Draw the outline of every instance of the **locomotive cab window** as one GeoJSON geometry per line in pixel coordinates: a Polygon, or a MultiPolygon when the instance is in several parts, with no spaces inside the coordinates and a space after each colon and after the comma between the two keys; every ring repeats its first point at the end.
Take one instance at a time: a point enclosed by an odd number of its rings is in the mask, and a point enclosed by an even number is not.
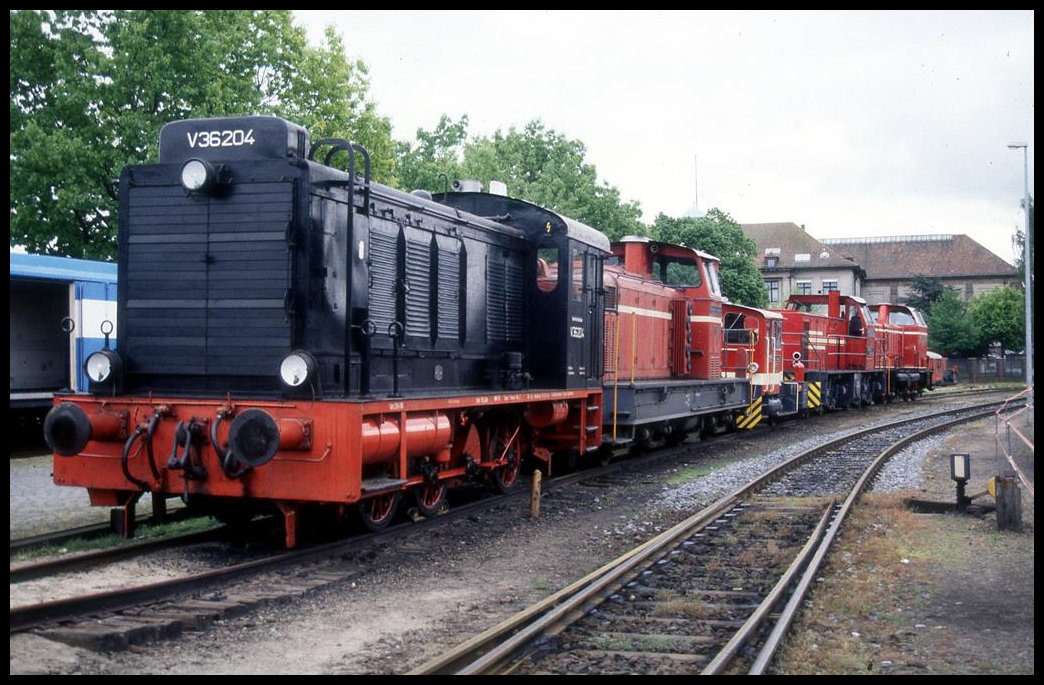
{"type": "Polygon", "coordinates": [[[889,315],[889,323],[893,325],[906,326],[913,325],[916,323],[914,317],[907,312],[892,310],[889,315]]]}
{"type": "Polygon", "coordinates": [[[704,261],[703,265],[707,273],[707,280],[710,285],[710,290],[713,295],[721,295],[718,272],[718,263],[710,261],[704,261]]]}
{"type": "Polygon", "coordinates": [[[701,273],[698,262],[693,261],[661,259],[657,261],[656,270],[657,280],[669,285],[692,287],[698,287],[702,285],[701,273]]]}
{"type": "Polygon", "coordinates": [[[571,296],[574,301],[578,302],[582,301],[583,290],[586,284],[585,279],[585,268],[583,256],[580,250],[574,247],[572,253],[571,263],[572,267],[571,281],[572,283],[571,296]]]}
{"type": "Polygon", "coordinates": [[[537,266],[536,270],[537,286],[541,292],[549,293],[554,291],[557,287],[558,283],[558,247],[553,245],[542,245],[537,250],[537,266]]]}
{"type": "Polygon", "coordinates": [[[726,343],[739,344],[746,344],[757,340],[757,322],[741,313],[729,312],[725,314],[724,323],[725,328],[724,333],[726,343]]]}

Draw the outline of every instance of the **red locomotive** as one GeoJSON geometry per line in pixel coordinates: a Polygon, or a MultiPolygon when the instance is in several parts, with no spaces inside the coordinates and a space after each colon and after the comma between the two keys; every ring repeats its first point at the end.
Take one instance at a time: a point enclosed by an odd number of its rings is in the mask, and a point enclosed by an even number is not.
{"type": "Polygon", "coordinates": [[[605,268],[605,433],[612,444],[635,440],[644,445],[658,440],[681,441],[689,432],[715,432],[730,426],[734,412],[749,405],[748,382],[742,378],[723,376],[722,299],[718,275],[719,259],[695,249],[652,241],[646,238],[630,237],[612,245],[612,253],[605,268]]]}
{"type": "Polygon", "coordinates": [[[803,374],[796,378],[792,370],[787,374],[784,359],[783,333],[784,319],[779,312],[726,303],[724,307],[725,362],[723,368],[726,375],[749,379],[750,402],[744,413],[736,418],[736,427],[744,429],[754,428],[765,416],[771,422],[783,417],[804,413],[807,409],[807,392],[803,374]]]}
{"type": "Polygon", "coordinates": [[[928,365],[931,381],[931,387],[950,385],[956,384],[958,379],[957,366],[950,366],[947,358],[935,352],[928,351],[928,365]]]}
{"type": "Polygon", "coordinates": [[[928,327],[919,311],[906,305],[892,304],[876,304],[878,326],[882,332],[885,359],[884,366],[889,372],[890,388],[894,394],[907,398],[912,398],[931,387],[931,375],[928,369],[928,327]]]}

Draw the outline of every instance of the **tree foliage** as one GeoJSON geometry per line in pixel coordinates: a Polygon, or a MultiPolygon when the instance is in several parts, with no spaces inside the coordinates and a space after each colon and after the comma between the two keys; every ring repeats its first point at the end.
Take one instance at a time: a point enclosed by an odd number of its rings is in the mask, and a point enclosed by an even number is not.
{"type": "Polygon", "coordinates": [[[967,316],[965,304],[954,290],[949,289],[942,292],[925,314],[929,330],[928,344],[930,349],[948,357],[975,356],[978,352],[978,336],[972,322],[967,316]]]}
{"type": "Polygon", "coordinates": [[[403,189],[424,188],[437,193],[443,191],[447,183],[459,178],[476,179],[487,187],[490,181],[504,181],[510,195],[543,206],[598,229],[614,240],[629,234],[644,234],[645,230],[639,219],[641,212],[639,203],[622,201],[617,188],[598,182],[596,167],[586,161],[586,148],[582,142],[569,139],[537,120],[529,122],[522,130],[511,127],[506,133],[500,130],[490,136],[467,139],[468,118],[464,115],[456,122],[444,115],[433,131],[418,130],[415,143],[399,143],[398,181],[403,189]]]}
{"type": "Polygon", "coordinates": [[[941,279],[921,274],[915,274],[912,279],[910,287],[914,294],[900,300],[900,303],[908,305],[924,312],[928,311],[931,307],[945,292],[949,291],[956,295],[957,291],[950,286],[943,285],[941,279]]]}
{"type": "Polygon", "coordinates": [[[672,218],[660,213],[654,222],[651,233],[656,240],[689,246],[711,254],[721,259],[721,278],[723,295],[733,302],[763,308],[767,303],[767,295],[762,277],[754,261],[757,253],[756,243],[745,236],[740,225],[728,214],[717,208],[712,208],[704,217],[696,218],[689,217],[672,218]]]}
{"type": "Polygon", "coordinates": [[[12,10],[11,15],[11,131],[10,135],[11,245],[22,245],[33,252],[92,258],[112,258],[116,249],[116,183],[122,166],[156,160],[159,130],[168,122],[184,118],[276,114],[311,128],[315,134],[351,138],[371,149],[375,178],[391,178],[395,160],[388,122],[377,115],[366,97],[368,83],[364,64],[346,60],[342,43],[330,30],[322,47],[309,47],[304,29],[294,25],[289,10],[12,10]]]}
{"type": "Polygon", "coordinates": [[[977,342],[980,353],[986,351],[991,345],[1000,344],[1004,350],[1023,350],[1025,346],[1025,302],[1023,293],[1007,286],[975,297],[968,304],[967,315],[978,336],[977,342]]]}
{"type": "Polygon", "coordinates": [[[417,129],[415,142],[401,141],[397,143],[397,177],[401,188],[405,190],[424,189],[437,193],[448,191],[448,185],[452,180],[462,177],[462,166],[467,140],[468,117],[464,115],[456,122],[444,114],[433,131],[417,129]]]}

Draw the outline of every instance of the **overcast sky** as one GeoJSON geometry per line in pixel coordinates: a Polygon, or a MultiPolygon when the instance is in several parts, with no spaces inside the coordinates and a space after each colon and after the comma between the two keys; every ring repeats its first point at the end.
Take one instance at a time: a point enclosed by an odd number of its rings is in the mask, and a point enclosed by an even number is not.
{"type": "Polygon", "coordinates": [[[583,142],[601,180],[619,189],[623,199],[639,202],[649,223],[659,212],[681,217],[696,203],[702,211],[717,206],[742,223],[792,221],[817,238],[964,233],[1012,263],[1011,238],[1023,222],[1024,164],[1022,151],[1007,149],[1012,141],[1029,143],[1029,193],[1034,182],[1034,13],[1030,11],[821,12],[817,11],[407,11],[331,10],[294,12],[316,42],[328,23],[343,36],[349,57],[362,59],[370,69],[372,100],[393,125],[394,138],[413,141],[417,127],[433,130],[441,115],[469,116],[471,137],[519,127],[537,118],[559,133],[583,142]]]}

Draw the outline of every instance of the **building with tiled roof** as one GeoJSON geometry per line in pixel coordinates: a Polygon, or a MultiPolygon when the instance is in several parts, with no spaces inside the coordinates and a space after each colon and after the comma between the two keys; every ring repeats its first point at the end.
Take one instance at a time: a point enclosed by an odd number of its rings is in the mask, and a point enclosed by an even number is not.
{"type": "Polygon", "coordinates": [[[1009,285],[1016,288],[1020,287],[1019,275],[1014,267],[966,235],[959,234],[929,235],[863,238],[827,239],[819,241],[824,245],[849,255],[863,268],[865,275],[862,284],[862,296],[869,302],[895,302],[913,294],[909,286],[914,277],[920,275],[938,279],[943,285],[953,287],[966,302],[972,297],[1009,285]]]}
{"type": "Polygon", "coordinates": [[[829,246],[809,235],[804,227],[791,222],[742,224],[743,233],[757,244],[757,265],[766,284],[770,308],[781,308],[792,294],[813,294],[837,290],[846,295],[862,296],[862,283],[866,276],[861,264],[833,246],[829,246]]]}

